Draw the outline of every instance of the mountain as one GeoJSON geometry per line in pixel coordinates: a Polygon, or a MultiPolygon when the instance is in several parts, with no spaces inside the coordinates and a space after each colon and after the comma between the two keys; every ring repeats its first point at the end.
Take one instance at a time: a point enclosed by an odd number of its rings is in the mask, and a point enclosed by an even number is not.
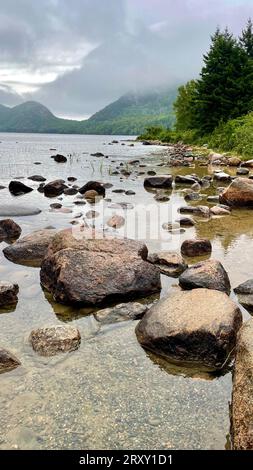
{"type": "Polygon", "coordinates": [[[0,105],[0,132],[42,133],[85,134],[137,135],[141,133],[148,127],[161,125],[168,127],[172,125],[174,121],[173,110],[173,103],[176,97],[177,89],[172,89],[146,93],[128,93],[98,112],[85,121],[79,121],[63,119],[57,117],[47,108],[41,104],[33,101],[26,102],[12,108],[0,105]]]}
{"type": "Polygon", "coordinates": [[[46,107],[39,103],[31,101],[20,104],[12,108],[8,108],[4,106],[0,105],[0,132],[14,132],[47,133],[78,133],[79,131],[80,122],[62,119],[58,118],[51,113],[46,107]]]}
{"type": "Polygon", "coordinates": [[[134,135],[142,133],[147,127],[154,126],[161,126],[169,127],[174,123],[173,108],[173,104],[177,95],[177,88],[160,91],[144,93],[129,93],[124,95],[114,102],[95,114],[85,122],[85,128],[90,133],[107,134],[125,134],[134,135]]]}

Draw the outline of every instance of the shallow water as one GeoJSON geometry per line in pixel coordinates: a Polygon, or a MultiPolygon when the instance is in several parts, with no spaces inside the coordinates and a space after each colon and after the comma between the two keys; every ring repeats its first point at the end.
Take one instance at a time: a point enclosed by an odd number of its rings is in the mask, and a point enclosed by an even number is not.
{"type": "MultiPolygon", "coordinates": [[[[0,345],[14,352],[21,360],[22,366],[14,371],[1,375],[0,449],[16,448],[27,449],[133,449],[223,449],[228,446],[229,422],[229,404],[231,396],[231,373],[216,378],[196,373],[192,378],[186,371],[170,365],[163,360],[144,351],[137,342],[134,331],[137,322],[125,322],[114,325],[99,325],[89,311],[56,304],[47,293],[42,291],[39,281],[39,269],[12,264],[1,255],[0,279],[19,283],[20,288],[19,301],[15,310],[0,310],[0,345]],[[73,322],[80,330],[82,338],[80,349],[73,353],[52,358],[41,358],[32,351],[28,343],[28,336],[34,327],[62,322],[73,322]]],[[[232,287],[252,277],[253,233],[253,213],[245,210],[233,211],[232,216],[216,217],[210,220],[198,219],[197,224],[179,236],[160,231],[158,238],[149,239],[148,234],[158,224],[154,214],[147,221],[145,209],[154,205],[159,211],[159,226],[178,217],[177,208],[185,204],[182,189],[178,187],[169,193],[170,203],[154,202],[154,193],[143,188],[144,175],[136,175],[154,168],[157,173],[206,174],[213,170],[205,167],[181,168],[170,168],[155,166],[163,161],[164,148],[137,144],[132,147],[119,136],[120,144],[108,145],[113,139],[108,136],[76,136],[0,134],[0,184],[8,185],[10,179],[24,177],[23,182],[36,189],[39,185],[25,178],[38,173],[50,180],[75,176],[79,186],[90,180],[100,180],[115,185],[105,193],[114,202],[128,202],[141,207],[139,225],[145,226],[146,241],[150,251],[161,249],[178,249],[184,239],[196,236],[211,238],[213,248],[212,257],[220,260],[228,271],[232,287]],[[133,172],[128,178],[111,174],[121,162],[126,170],[131,168],[133,172]],[[55,153],[69,154],[68,164],[57,164],[49,157],[55,153]],[[137,195],[128,196],[111,192],[116,188],[133,189],[137,195]],[[130,167],[128,162],[137,158],[148,167],[130,167]],[[109,159],[92,157],[90,154],[99,151],[107,155],[109,159]]],[[[50,212],[50,204],[59,200],[46,198],[36,190],[27,195],[15,198],[5,189],[0,191],[0,205],[11,203],[23,205],[32,204],[40,208],[43,213],[30,217],[14,218],[21,226],[23,235],[35,230],[51,226],[59,228],[68,226],[78,213],[84,214],[95,206],[73,206],[76,196],[64,196],[61,204],[74,210],[69,214],[50,212]]],[[[177,279],[162,276],[163,288],[161,296],[178,284],[177,279]]],[[[127,227],[131,236],[136,237],[136,228],[128,210],[127,227]]],[[[101,202],[94,208],[102,213],[97,221],[99,228],[103,222],[101,202]]],[[[200,192],[207,195],[216,194],[216,189],[212,187],[200,192]]],[[[106,217],[114,211],[106,206],[106,217]]],[[[245,319],[250,316],[242,309],[245,319]]],[[[207,204],[204,199],[196,204],[207,204]]]]}

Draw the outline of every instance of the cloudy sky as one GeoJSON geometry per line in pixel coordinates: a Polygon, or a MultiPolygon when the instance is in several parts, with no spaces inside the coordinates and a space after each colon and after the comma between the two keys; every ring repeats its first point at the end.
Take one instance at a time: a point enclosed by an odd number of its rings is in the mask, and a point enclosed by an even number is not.
{"type": "Polygon", "coordinates": [[[238,35],[249,16],[253,16],[253,0],[45,0],[0,0],[0,103],[12,106],[28,99],[40,101],[47,106],[57,115],[79,119],[87,117],[124,93],[131,91],[164,85],[173,85],[197,76],[202,60],[202,55],[208,48],[210,35],[218,24],[221,28],[227,26],[238,35]]]}

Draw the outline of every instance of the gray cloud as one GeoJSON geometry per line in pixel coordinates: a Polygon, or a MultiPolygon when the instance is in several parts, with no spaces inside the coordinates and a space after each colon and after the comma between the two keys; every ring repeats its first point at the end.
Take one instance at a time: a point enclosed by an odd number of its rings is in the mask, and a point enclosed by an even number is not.
{"type": "Polygon", "coordinates": [[[41,0],[37,3],[33,0],[10,0],[1,5],[0,18],[0,90],[4,85],[3,98],[7,104],[13,100],[12,88],[23,94],[22,99],[36,99],[48,106],[57,114],[73,116],[91,114],[129,90],[141,89],[182,82],[197,75],[201,65],[202,55],[208,48],[210,35],[218,24],[222,27],[227,26],[236,33],[240,31],[247,18],[252,14],[251,0],[210,0],[206,2],[199,0],[183,0],[176,2],[172,0],[41,0]]]}

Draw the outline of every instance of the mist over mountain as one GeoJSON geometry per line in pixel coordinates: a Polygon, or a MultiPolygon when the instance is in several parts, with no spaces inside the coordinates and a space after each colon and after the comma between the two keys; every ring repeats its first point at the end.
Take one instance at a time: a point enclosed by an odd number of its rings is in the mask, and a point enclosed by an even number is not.
{"type": "Polygon", "coordinates": [[[36,133],[91,134],[110,134],[135,135],[144,131],[147,127],[161,125],[168,127],[172,125],[174,121],[173,108],[173,103],[176,97],[177,91],[177,87],[169,89],[165,89],[140,93],[133,92],[126,94],[96,113],[87,120],[80,121],[58,118],[46,107],[39,103],[34,101],[29,101],[16,106],[12,108],[6,106],[0,105],[0,132],[25,132],[36,133]]]}

